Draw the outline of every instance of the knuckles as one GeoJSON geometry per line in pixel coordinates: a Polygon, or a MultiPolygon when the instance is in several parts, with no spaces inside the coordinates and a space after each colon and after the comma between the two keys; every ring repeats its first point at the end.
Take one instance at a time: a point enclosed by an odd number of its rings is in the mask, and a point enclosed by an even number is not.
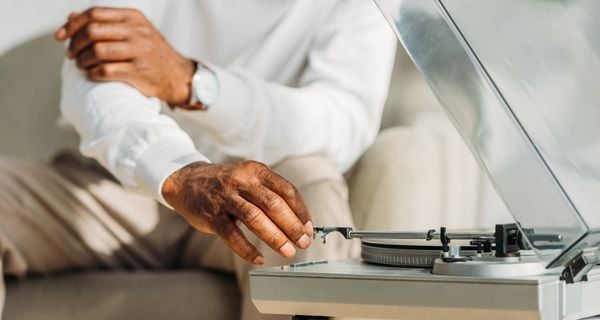
{"type": "Polygon", "coordinates": [[[135,8],[128,8],[126,9],[125,9],[130,17],[137,18],[143,18],[144,16],[144,14],[139,10],[135,8]]]}
{"type": "Polygon", "coordinates": [[[251,169],[256,172],[261,172],[269,169],[266,165],[260,162],[255,161],[251,160],[247,160],[247,161],[242,162],[242,166],[247,167],[245,168],[251,169]]]}
{"type": "Polygon", "coordinates": [[[265,198],[264,200],[265,202],[265,206],[271,210],[279,212],[280,211],[284,208],[284,204],[283,201],[274,195],[269,193],[265,193],[261,196],[265,198]]]}
{"type": "Polygon", "coordinates": [[[103,16],[103,15],[106,11],[107,10],[121,10],[126,13],[126,15],[133,18],[137,18],[144,17],[143,13],[139,10],[134,8],[120,8],[116,9],[114,8],[92,7],[85,12],[85,14],[89,20],[102,20],[103,16]]]}
{"type": "Polygon", "coordinates": [[[86,11],[86,13],[87,17],[91,20],[95,20],[100,19],[101,15],[101,11],[102,9],[97,7],[93,7],[86,11]]]}
{"type": "Polygon", "coordinates": [[[286,185],[282,185],[279,191],[284,198],[291,200],[297,199],[299,192],[296,187],[291,184],[284,184],[286,185]]]}
{"type": "Polygon", "coordinates": [[[100,60],[107,58],[106,55],[106,45],[102,43],[93,43],[91,47],[91,54],[93,58],[100,60]]]}
{"type": "Polygon", "coordinates": [[[99,75],[104,78],[107,78],[113,75],[114,73],[114,68],[109,64],[103,64],[98,67],[98,69],[99,75]]]}
{"type": "Polygon", "coordinates": [[[95,40],[99,39],[100,34],[101,30],[100,31],[101,25],[97,22],[92,22],[86,26],[82,31],[86,37],[90,40],[95,40]]]}
{"type": "Polygon", "coordinates": [[[287,231],[285,232],[289,232],[290,235],[293,235],[299,238],[305,233],[304,227],[296,223],[294,223],[286,229],[287,231]]]}
{"type": "Polygon", "coordinates": [[[113,69],[110,64],[103,64],[98,66],[91,70],[89,74],[89,78],[92,80],[104,80],[111,77],[114,73],[113,69]]]}
{"type": "Polygon", "coordinates": [[[245,224],[250,225],[260,225],[264,223],[265,216],[262,213],[255,209],[243,209],[239,211],[238,216],[239,220],[243,221],[245,224]]]}
{"type": "Polygon", "coordinates": [[[253,178],[251,174],[242,166],[236,166],[231,172],[228,176],[229,181],[233,187],[238,187],[249,184],[253,184],[252,178],[253,178]]]}
{"type": "Polygon", "coordinates": [[[101,61],[104,57],[104,49],[102,43],[93,43],[89,49],[85,50],[82,54],[77,57],[76,62],[77,67],[81,69],[87,68],[90,64],[96,62],[101,61]]]}
{"type": "Polygon", "coordinates": [[[273,232],[268,238],[268,244],[277,249],[279,249],[278,247],[284,245],[287,240],[288,239],[284,238],[282,234],[278,232],[273,232]]]}
{"type": "Polygon", "coordinates": [[[253,251],[255,250],[247,250],[249,251],[245,251],[243,255],[241,256],[244,260],[249,261],[253,261],[253,260],[257,255],[258,254],[253,251]]]}
{"type": "Polygon", "coordinates": [[[240,163],[236,165],[231,174],[231,178],[234,183],[239,186],[242,185],[256,185],[260,184],[260,172],[265,170],[269,170],[267,166],[259,162],[248,160],[240,163]]]}
{"type": "Polygon", "coordinates": [[[137,35],[144,37],[150,37],[153,33],[153,29],[149,26],[147,24],[143,24],[136,27],[135,26],[135,31],[137,35]]]}

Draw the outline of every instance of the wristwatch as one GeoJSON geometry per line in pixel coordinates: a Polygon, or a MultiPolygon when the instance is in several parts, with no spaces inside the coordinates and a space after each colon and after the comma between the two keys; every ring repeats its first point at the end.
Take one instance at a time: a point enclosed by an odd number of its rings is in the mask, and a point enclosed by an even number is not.
{"type": "Polygon", "coordinates": [[[191,86],[191,91],[189,105],[200,110],[207,110],[215,103],[218,98],[220,89],[218,79],[214,71],[201,63],[197,63],[196,71],[192,77],[191,86]]]}

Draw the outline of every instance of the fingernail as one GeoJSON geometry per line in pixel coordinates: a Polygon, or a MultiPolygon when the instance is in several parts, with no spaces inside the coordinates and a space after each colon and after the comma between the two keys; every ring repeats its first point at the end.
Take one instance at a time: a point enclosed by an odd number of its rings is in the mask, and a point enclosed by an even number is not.
{"type": "Polygon", "coordinates": [[[67,50],[66,55],[67,58],[72,59],[73,57],[73,55],[71,51],[69,50],[67,50]]]}
{"type": "Polygon", "coordinates": [[[304,226],[306,232],[311,238],[313,235],[314,227],[312,221],[308,221],[304,226]]]}
{"type": "Polygon", "coordinates": [[[305,249],[309,247],[311,243],[310,237],[308,235],[304,234],[297,241],[297,246],[302,249],[305,249]]]}
{"type": "Polygon", "coordinates": [[[286,242],[279,250],[283,256],[288,257],[292,257],[295,255],[296,251],[292,244],[290,242],[286,242]]]}
{"type": "Polygon", "coordinates": [[[253,261],[254,264],[259,265],[263,265],[265,261],[264,257],[260,256],[257,256],[253,261]]]}

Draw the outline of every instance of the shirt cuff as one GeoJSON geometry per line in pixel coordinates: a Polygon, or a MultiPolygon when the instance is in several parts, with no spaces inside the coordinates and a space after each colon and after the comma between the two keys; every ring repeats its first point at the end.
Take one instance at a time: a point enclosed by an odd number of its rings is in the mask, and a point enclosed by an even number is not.
{"type": "Polygon", "coordinates": [[[246,128],[244,126],[249,125],[247,120],[252,114],[250,109],[252,105],[253,96],[250,81],[239,75],[211,64],[205,64],[216,74],[219,85],[219,96],[217,100],[208,110],[199,112],[186,112],[186,115],[191,118],[212,134],[228,140],[232,139],[235,140],[237,135],[242,135],[246,128]]]}
{"type": "Polygon", "coordinates": [[[201,161],[210,162],[206,157],[199,153],[191,142],[183,141],[178,138],[171,137],[164,138],[153,144],[141,154],[136,164],[135,174],[139,184],[141,191],[152,196],[168,208],[173,209],[172,206],[167,203],[162,194],[162,186],[166,179],[174,172],[191,163],[201,161]]]}

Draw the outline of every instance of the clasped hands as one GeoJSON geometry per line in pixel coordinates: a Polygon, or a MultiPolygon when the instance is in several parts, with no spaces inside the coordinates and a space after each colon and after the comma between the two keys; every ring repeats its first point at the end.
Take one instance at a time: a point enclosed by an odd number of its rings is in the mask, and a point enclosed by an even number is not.
{"type": "MultiPolygon", "coordinates": [[[[242,232],[237,223],[242,223],[283,257],[294,257],[297,248],[305,249],[310,245],[313,228],[309,211],[297,189],[290,183],[262,164],[252,161],[230,164],[211,164],[204,162],[193,163],[173,173],[163,184],[162,193],[165,199],[188,223],[199,231],[219,235],[234,252],[247,261],[259,265],[264,263],[264,257],[242,232]]],[[[179,54],[141,12],[134,9],[106,8],[92,8],[82,13],[72,13],[65,24],[56,31],[55,38],[59,41],[70,40],[66,55],[93,81],[120,81],[128,84],[147,96],[156,97],[172,105],[192,109],[187,103],[190,95],[190,82],[195,70],[195,63],[179,54]]]]}

